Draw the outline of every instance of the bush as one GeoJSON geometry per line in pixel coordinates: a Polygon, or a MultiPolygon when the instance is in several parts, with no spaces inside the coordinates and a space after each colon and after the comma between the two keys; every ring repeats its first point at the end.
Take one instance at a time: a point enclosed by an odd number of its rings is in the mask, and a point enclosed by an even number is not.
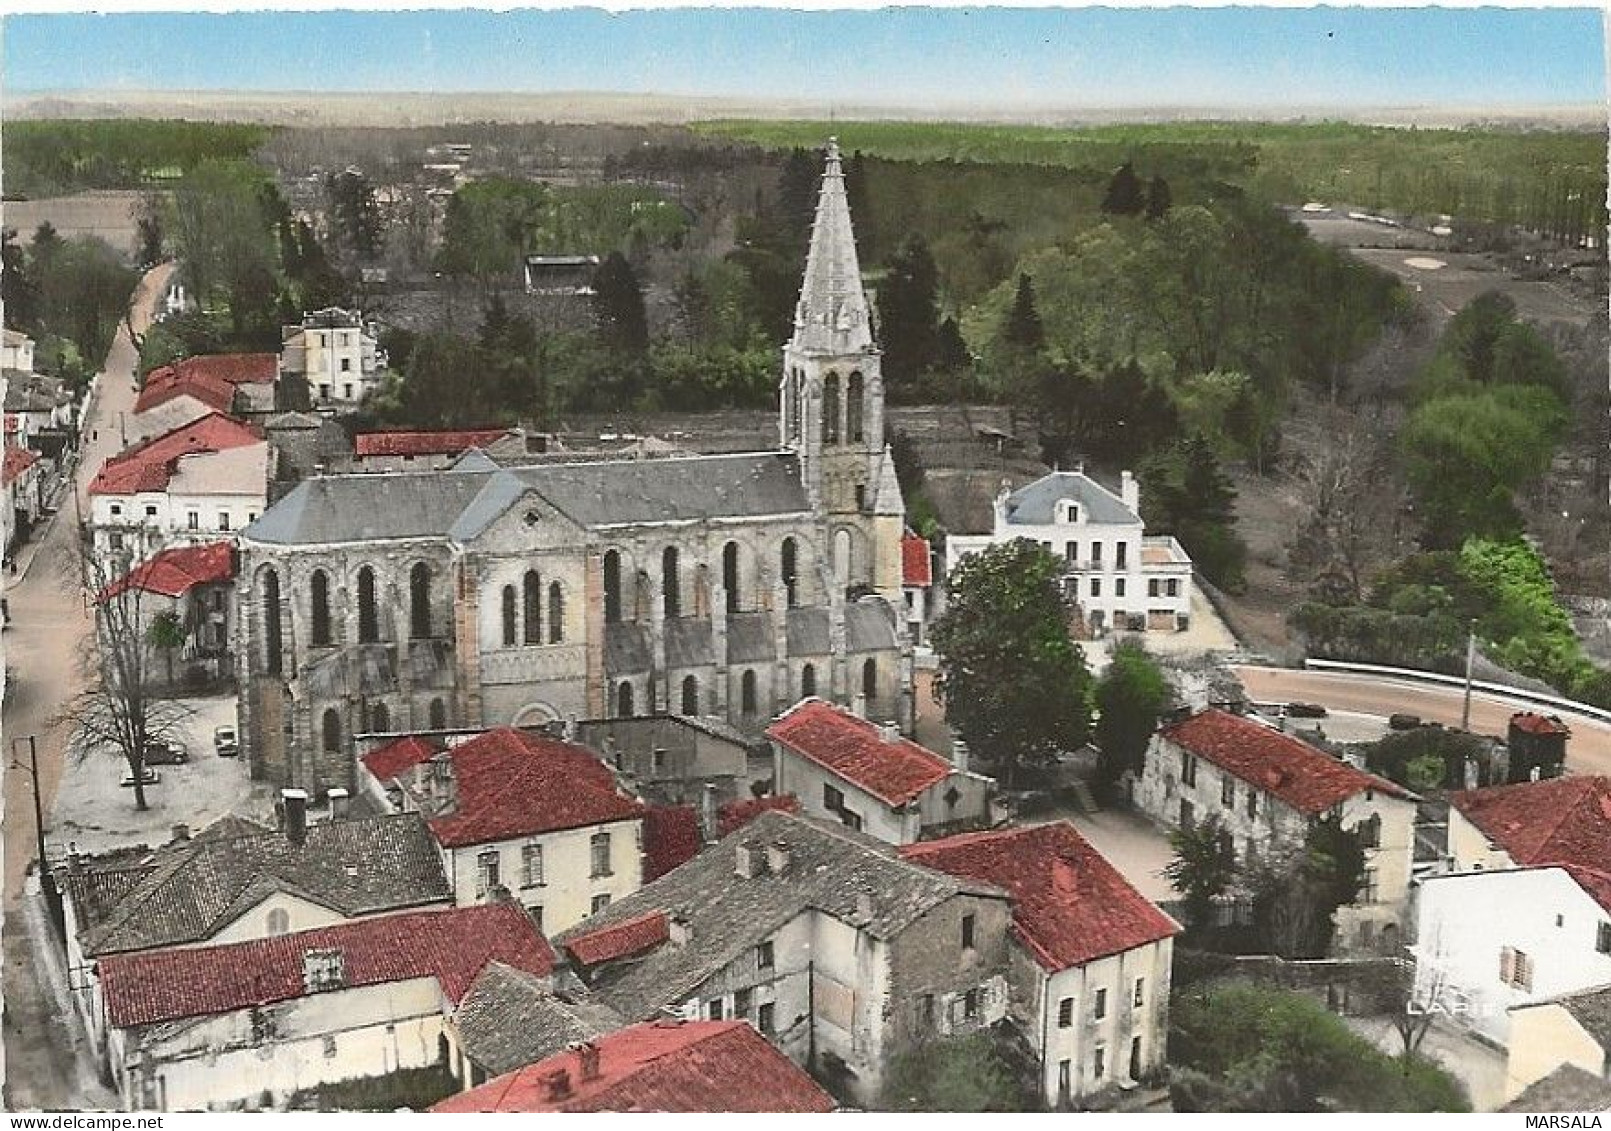
{"type": "Polygon", "coordinates": [[[1016,1112],[1040,1110],[1037,1098],[1023,1086],[989,1032],[944,1039],[921,1045],[893,1059],[880,1098],[879,1108],[886,1111],[981,1112],[1016,1112]]]}

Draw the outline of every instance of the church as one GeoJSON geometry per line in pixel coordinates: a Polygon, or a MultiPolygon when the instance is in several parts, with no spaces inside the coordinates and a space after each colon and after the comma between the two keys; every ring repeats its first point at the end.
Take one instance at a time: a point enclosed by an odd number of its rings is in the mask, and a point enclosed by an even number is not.
{"type": "Polygon", "coordinates": [[[715,716],[758,736],[773,715],[811,694],[833,699],[876,721],[913,726],[911,649],[901,617],[904,504],[884,435],[882,376],[860,272],[837,145],[830,140],[792,336],[783,351],[777,451],[505,467],[474,449],[445,470],[319,476],[304,481],[264,512],[240,537],[238,656],[242,736],[255,776],[311,790],[353,789],[353,735],[670,713],[715,716]]]}

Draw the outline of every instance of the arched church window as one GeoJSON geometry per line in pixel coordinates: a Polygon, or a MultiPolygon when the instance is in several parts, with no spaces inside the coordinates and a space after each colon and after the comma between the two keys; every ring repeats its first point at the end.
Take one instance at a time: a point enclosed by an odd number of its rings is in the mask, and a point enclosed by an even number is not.
{"type": "Polygon", "coordinates": [[[878,672],[876,660],[868,658],[864,663],[862,674],[862,693],[867,703],[872,704],[878,697],[878,672]]]}
{"type": "Polygon", "coordinates": [[[377,603],[375,574],[372,567],[365,565],[358,571],[358,634],[360,643],[374,643],[378,641],[378,607],[377,603]]]}
{"type": "Polygon", "coordinates": [[[807,662],[803,667],[801,673],[801,698],[814,697],[817,693],[816,671],[813,664],[807,662]]]}
{"type": "Polygon", "coordinates": [[[739,611],[741,605],[739,591],[740,581],[738,543],[729,541],[723,547],[723,585],[726,592],[726,609],[730,614],[739,611]]]}
{"type": "Polygon", "coordinates": [[[824,443],[837,443],[840,438],[840,384],[838,375],[830,372],[824,380],[823,400],[822,439],[824,443]]]}
{"type": "Polygon", "coordinates": [[[431,635],[430,598],[430,570],[428,565],[422,562],[415,564],[410,573],[410,636],[415,639],[427,638],[431,635]]]}
{"type": "Polygon", "coordinates": [[[621,569],[619,552],[613,549],[606,552],[603,559],[604,612],[606,623],[618,623],[621,618],[621,569]]]}
{"type": "Polygon", "coordinates": [[[501,609],[502,629],[502,642],[504,647],[514,647],[518,641],[518,609],[516,589],[511,585],[505,585],[502,590],[502,605],[501,609]]]}
{"type": "Polygon", "coordinates": [[[699,715],[698,683],[696,677],[690,675],[683,678],[681,690],[681,714],[689,716],[699,715]]]}
{"type": "Polygon", "coordinates": [[[339,753],[341,742],[341,726],[338,713],[334,708],[325,710],[322,717],[321,738],[322,749],[328,753],[339,753]]]}
{"type": "Polygon", "coordinates": [[[835,532],[833,546],[835,576],[841,585],[848,585],[851,577],[852,563],[852,541],[850,531],[841,529],[835,532]]]}
{"type": "Polygon", "coordinates": [[[786,592],[786,606],[793,609],[797,604],[798,575],[797,564],[797,545],[794,538],[788,537],[783,540],[780,551],[780,576],[786,592]]]}
{"type": "Polygon", "coordinates": [[[310,579],[311,627],[311,642],[313,646],[325,646],[331,644],[331,626],[328,575],[322,570],[315,570],[310,579]]]}
{"type": "Polygon", "coordinates": [[[564,638],[564,592],[560,581],[552,581],[549,586],[548,633],[549,643],[562,643],[564,638]]]}
{"type": "Polygon", "coordinates": [[[846,396],[847,423],[846,428],[848,440],[852,442],[862,442],[864,427],[863,423],[865,394],[863,374],[857,371],[851,373],[848,382],[846,396]]]}
{"type": "Polygon", "coordinates": [[[757,713],[757,687],[756,676],[753,670],[745,670],[741,678],[741,710],[746,715],[753,715],[757,713]]]}
{"type": "Polygon", "coordinates": [[[277,570],[270,568],[263,571],[261,578],[261,602],[264,630],[264,665],[267,673],[273,675],[280,674],[282,669],[281,600],[279,580],[277,570]]]}
{"type": "Polygon", "coordinates": [[[679,554],[676,547],[669,546],[664,549],[662,557],[662,592],[665,618],[681,617],[680,606],[679,554]]]}
{"type": "Polygon", "coordinates": [[[634,697],[633,688],[630,682],[623,681],[618,685],[616,701],[616,717],[625,718],[632,717],[634,710],[634,697]]]}
{"type": "Polygon", "coordinates": [[[528,645],[541,644],[542,594],[540,575],[534,570],[528,570],[523,576],[523,643],[528,645]]]}
{"type": "Polygon", "coordinates": [[[429,727],[434,730],[446,729],[447,721],[445,701],[439,697],[431,700],[428,711],[429,727]]]}

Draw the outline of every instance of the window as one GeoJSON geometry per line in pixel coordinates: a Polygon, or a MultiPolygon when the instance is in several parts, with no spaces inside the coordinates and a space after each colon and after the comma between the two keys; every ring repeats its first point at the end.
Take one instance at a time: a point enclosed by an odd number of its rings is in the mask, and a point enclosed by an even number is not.
{"type": "Polygon", "coordinates": [[[358,572],[358,621],[360,643],[373,643],[378,641],[378,609],[376,601],[375,576],[373,568],[365,565],[358,572]]]}
{"type": "Polygon", "coordinates": [[[1090,583],[1090,597],[1101,597],[1101,579],[1093,577],[1090,583]]]}
{"type": "Polygon", "coordinates": [[[1078,561],[1078,541],[1069,541],[1065,543],[1065,560],[1070,566],[1075,565],[1078,561]]]}
{"type": "Polygon", "coordinates": [[[864,512],[867,506],[866,493],[866,485],[858,483],[854,487],[855,503],[855,507],[857,511],[864,512]]]}
{"type": "Polygon", "coordinates": [[[1597,933],[1596,950],[1601,953],[1611,954],[1611,923],[1602,922],[1597,925],[1597,933]]]}
{"type": "Polygon", "coordinates": [[[963,1017],[968,1020],[974,1020],[978,1018],[980,1010],[980,991],[976,987],[965,991],[963,1002],[963,1017]]]}
{"type": "Polygon", "coordinates": [[[505,647],[516,646],[518,637],[518,616],[516,591],[513,586],[505,585],[502,591],[502,642],[505,647]]]}
{"type": "Polygon", "coordinates": [[[681,713],[690,716],[699,714],[698,682],[696,676],[690,675],[683,679],[681,691],[681,713]]]}
{"type": "Polygon", "coordinates": [[[1107,993],[1106,988],[1100,988],[1095,991],[1095,995],[1093,1009],[1093,1019],[1100,1020],[1106,1017],[1107,993]]]}
{"type": "Polygon", "coordinates": [[[1059,1002],[1058,1013],[1058,1028],[1069,1028],[1073,1025],[1074,998],[1064,998],[1059,1002]]]}
{"type": "Polygon", "coordinates": [[[1247,795],[1246,808],[1248,818],[1256,818],[1258,807],[1258,797],[1256,791],[1250,788],[1247,795]]]}
{"type": "Polygon", "coordinates": [[[1093,1077],[1098,1080],[1104,1079],[1106,1074],[1105,1047],[1097,1046],[1094,1051],[1093,1058],[1093,1077]]]}
{"type": "Polygon", "coordinates": [[[341,726],[339,716],[334,708],[325,710],[322,720],[322,748],[327,753],[339,753],[341,744],[341,726]]]}
{"type": "Polygon", "coordinates": [[[1103,557],[1102,548],[1102,543],[1099,541],[1093,541],[1091,545],[1091,561],[1094,566],[1101,566],[1103,557]]]}
{"type": "Polygon", "coordinates": [[[744,670],[741,679],[741,711],[748,716],[757,713],[757,700],[756,677],[753,670],[744,670]]]}
{"type": "Polygon", "coordinates": [[[1071,1096],[1071,1061],[1067,1059],[1059,1060],[1058,1071],[1058,1093],[1060,1102],[1067,1102],[1071,1096]]]}
{"type": "Polygon", "coordinates": [[[276,908],[269,911],[266,918],[266,933],[270,936],[279,936],[289,933],[289,915],[285,909],[276,908]]]}
{"type": "Polygon", "coordinates": [[[935,1020],[935,996],[931,993],[925,993],[919,996],[917,1007],[917,1018],[919,1026],[923,1028],[932,1028],[935,1020]]]}
{"type": "Polygon", "coordinates": [[[836,373],[829,373],[824,382],[822,430],[822,442],[827,443],[837,443],[840,436],[840,406],[839,379],[836,373]]]}
{"type": "Polygon", "coordinates": [[[328,1059],[336,1057],[337,1053],[337,1047],[336,1038],[332,1035],[327,1035],[323,1037],[322,1045],[323,1056],[328,1059]]]}
{"type": "Polygon", "coordinates": [[[591,902],[591,913],[596,914],[608,907],[611,901],[611,896],[607,893],[601,893],[593,896],[591,902]]]}
{"type": "Polygon", "coordinates": [[[199,512],[195,511],[191,511],[187,513],[187,525],[189,530],[199,530],[200,525],[199,520],[199,512]]]}
{"type": "Polygon", "coordinates": [[[564,593],[560,582],[554,581],[549,584],[548,625],[548,639],[551,644],[564,642],[564,593]]]}
{"type": "Polygon", "coordinates": [[[158,508],[154,505],[147,504],[144,509],[145,515],[148,518],[156,518],[158,513],[158,508]]]}
{"type": "Polygon", "coordinates": [[[961,927],[961,944],[964,950],[970,950],[974,948],[975,942],[975,916],[972,912],[962,916],[961,927]]]}
{"type": "Polygon", "coordinates": [[[429,706],[429,726],[433,729],[439,730],[446,728],[446,712],[444,699],[434,697],[429,706]]]}
{"type": "MultiPolygon", "coordinates": [[[[124,547],[123,534],[116,532],[109,533],[109,548],[114,551],[121,551],[124,547]]],[[[277,672],[278,668],[273,669],[277,672]]]]}
{"type": "Polygon", "coordinates": [[[864,663],[862,671],[862,693],[866,703],[870,705],[878,699],[878,670],[876,661],[869,658],[864,663]]]}
{"type": "Polygon", "coordinates": [[[1379,814],[1374,814],[1369,818],[1357,823],[1356,828],[1361,847],[1370,849],[1379,848],[1381,844],[1381,819],[1379,814]]]}
{"type": "Polygon", "coordinates": [[[486,898],[500,882],[500,869],[501,863],[499,851],[493,850],[480,853],[477,857],[477,898],[486,898]]]}
{"type": "Polygon", "coordinates": [[[1179,580],[1171,578],[1166,581],[1166,595],[1171,598],[1179,596],[1179,580]]]}
{"type": "Polygon", "coordinates": [[[1230,775],[1226,774],[1222,776],[1222,806],[1226,808],[1233,808],[1235,801],[1235,781],[1230,775]]]}
{"type": "Polygon", "coordinates": [[[1189,830],[1194,825],[1194,805],[1188,800],[1182,799],[1179,804],[1179,824],[1181,828],[1189,830]]]}
{"type": "Polygon", "coordinates": [[[1128,542],[1121,541],[1116,543],[1115,550],[1115,568],[1119,570],[1123,570],[1127,568],[1127,554],[1128,542]]]}
{"type": "Polygon", "coordinates": [[[1377,902],[1378,898],[1377,877],[1377,871],[1373,868],[1366,868],[1363,872],[1363,879],[1359,897],[1361,903],[1369,904],[1377,902]]]}
{"type": "Polygon", "coordinates": [[[414,564],[410,572],[410,636],[416,640],[430,637],[431,622],[430,609],[430,570],[428,565],[422,562],[414,564]]]}
{"type": "Polygon", "coordinates": [[[780,554],[780,577],[785,588],[786,601],[787,607],[794,608],[797,604],[797,548],[794,538],[785,538],[782,543],[780,554]]]}
{"type": "Polygon", "coordinates": [[[1195,787],[1197,759],[1192,754],[1182,752],[1181,779],[1183,786],[1195,787]]]}
{"type": "Polygon", "coordinates": [[[755,953],[757,970],[770,970],[774,968],[775,960],[774,941],[768,940],[756,946],[755,953]]]}
{"type": "Polygon", "coordinates": [[[1500,979],[1505,984],[1526,991],[1531,991],[1533,985],[1534,961],[1532,957],[1521,951],[1505,946],[1500,953],[1500,979]]]}
{"type": "Polygon", "coordinates": [[[764,1003],[759,1006],[757,1013],[757,1027],[760,1033],[771,1036],[775,1031],[775,1005],[771,1003],[764,1003]]]}
{"type": "Polygon", "coordinates": [[[723,1004],[722,999],[718,998],[710,1001],[706,1003],[705,1015],[708,1020],[719,1021],[724,1019],[723,1004]]]}
{"type": "Polygon", "coordinates": [[[1159,587],[1158,580],[1154,578],[1148,580],[1147,590],[1148,596],[1154,598],[1159,595],[1159,587]]]}
{"type": "Polygon", "coordinates": [[[1135,1007],[1140,1007],[1144,1004],[1145,982],[1145,978],[1136,978],[1134,984],[1133,990],[1132,1005],[1135,1007]]]}
{"type": "Polygon", "coordinates": [[[1122,598],[1126,596],[1126,578],[1120,577],[1115,579],[1114,586],[1114,593],[1116,598],[1122,598]]]}
{"type": "Polygon", "coordinates": [[[1134,1036],[1131,1043],[1129,1077],[1133,1080],[1139,1080],[1142,1074],[1142,1053],[1143,1045],[1141,1036],[1134,1036]]]}
{"type": "Polygon", "coordinates": [[[351,372],[351,358],[342,358],[340,362],[340,372],[351,372]]]}
{"type": "Polygon", "coordinates": [[[652,771],[656,773],[660,773],[664,771],[666,766],[666,750],[662,748],[655,748],[651,754],[651,763],[652,771]]]}
{"type": "Polygon", "coordinates": [[[839,813],[844,807],[844,794],[833,785],[824,783],[823,790],[824,806],[831,812],[839,813]]]}
{"type": "Polygon", "coordinates": [[[725,606],[728,613],[738,612],[740,608],[739,594],[740,578],[738,548],[736,542],[729,542],[724,545],[722,559],[722,582],[725,592],[725,606]]]}
{"type": "Polygon", "coordinates": [[[542,596],[540,576],[535,570],[529,570],[524,574],[522,583],[523,629],[522,642],[528,646],[542,643],[541,614],[542,596]]]}
{"type": "Polygon", "coordinates": [[[859,442],[863,440],[864,379],[860,371],[851,372],[847,386],[846,399],[848,439],[852,442],[859,442]]]}
{"type": "Polygon", "coordinates": [[[277,571],[268,568],[261,575],[261,597],[264,625],[265,669],[268,674],[280,674],[282,659],[280,589],[277,571]]]}
{"type": "Polygon", "coordinates": [[[623,681],[618,685],[616,701],[616,717],[625,718],[632,717],[634,710],[634,698],[632,686],[630,682],[623,681]]]}
{"type": "Polygon", "coordinates": [[[747,1019],[753,1003],[753,989],[748,987],[735,990],[734,997],[734,1019],[747,1019]]]}
{"type": "Polygon", "coordinates": [[[114,503],[110,505],[110,513],[113,518],[122,517],[122,504],[114,503]]]}
{"type": "Polygon", "coordinates": [[[662,592],[664,616],[668,618],[681,617],[680,604],[679,554],[675,547],[665,547],[662,556],[662,592]]]}
{"type": "Polygon", "coordinates": [[[257,513],[254,511],[247,511],[247,519],[249,524],[257,519],[257,513]]]}
{"type": "Polygon", "coordinates": [[[221,531],[229,531],[231,528],[231,519],[228,512],[218,512],[218,529],[221,531]]]}
{"type": "Polygon", "coordinates": [[[620,567],[620,556],[618,551],[610,550],[605,553],[602,566],[603,572],[604,610],[606,623],[617,623],[621,620],[620,567]]]}
{"type": "Polygon", "coordinates": [[[591,877],[596,878],[613,875],[611,864],[611,833],[601,832],[593,835],[590,842],[591,852],[591,877]]]}
{"type": "Polygon", "coordinates": [[[815,669],[813,664],[808,663],[803,666],[801,673],[801,698],[816,696],[817,691],[815,669]]]}
{"type": "Polygon", "coordinates": [[[523,887],[530,888],[544,885],[543,847],[539,844],[529,844],[523,847],[522,855],[523,873],[523,887]]]}
{"type": "Polygon", "coordinates": [[[314,646],[323,646],[331,644],[331,626],[328,575],[322,570],[316,570],[312,575],[310,581],[311,616],[311,641],[314,646]]]}

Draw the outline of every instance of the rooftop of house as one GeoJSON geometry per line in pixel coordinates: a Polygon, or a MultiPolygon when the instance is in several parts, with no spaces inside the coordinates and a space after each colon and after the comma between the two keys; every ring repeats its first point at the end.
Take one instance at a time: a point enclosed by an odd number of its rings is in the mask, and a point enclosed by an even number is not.
{"type": "Polygon", "coordinates": [[[192,839],[177,840],[147,856],[132,868],[127,861],[87,858],[69,867],[67,884],[84,951],[92,956],[204,942],[275,893],[288,893],[350,917],[452,901],[438,853],[422,820],[415,814],[328,820],[310,825],[300,846],[286,834],[229,817],[192,839]],[[137,883],[129,881],[128,872],[140,872],[137,883]]]}
{"type": "Polygon", "coordinates": [[[564,944],[564,948],[577,963],[589,967],[642,953],[670,940],[669,922],[664,911],[655,910],[593,930],[584,929],[574,935],[564,944]]]}
{"type": "Polygon", "coordinates": [[[1456,792],[1450,796],[1450,804],[1522,867],[1564,867],[1603,906],[1611,910],[1611,778],[1600,776],[1573,776],[1456,792]]]}
{"type": "Polygon", "coordinates": [[[374,457],[435,455],[455,455],[473,448],[482,448],[509,435],[511,429],[500,427],[487,429],[422,431],[404,430],[361,432],[354,437],[354,456],[359,459],[374,457]]]}
{"type": "Polygon", "coordinates": [[[1043,825],[962,835],[905,846],[901,856],[922,865],[1004,888],[1012,898],[1014,935],[1042,968],[1055,972],[1172,937],[1182,928],[1132,887],[1104,857],[1067,821],[1043,825]]]}
{"type": "Polygon", "coordinates": [[[645,806],[619,793],[612,771],[588,748],[515,728],[496,728],[444,749],[434,740],[411,736],[393,741],[364,755],[363,764],[378,780],[408,790],[427,817],[431,833],[443,847],[460,847],[644,817],[645,806]],[[428,761],[445,760],[452,778],[448,788],[440,789],[428,761]]]}
{"type": "Polygon", "coordinates": [[[723,838],[747,824],[763,813],[773,811],[796,813],[800,812],[800,802],[794,794],[769,795],[756,798],[746,798],[728,802],[718,807],[717,824],[717,835],[723,838]]]}
{"type": "Polygon", "coordinates": [[[545,977],[495,960],[486,965],[463,998],[453,1016],[453,1024],[466,1055],[485,1072],[495,1075],[512,1071],[558,1053],[577,1042],[591,1039],[620,1028],[623,1023],[608,1007],[590,1000],[585,991],[560,996],[545,977]]]}
{"type": "Polygon", "coordinates": [[[181,396],[190,396],[217,412],[226,413],[232,409],[237,385],[274,383],[277,377],[278,360],[273,353],[205,355],[188,358],[154,369],[146,375],[133,411],[141,413],[181,396]]]}
{"type": "Polygon", "coordinates": [[[653,1021],[600,1037],[589,1047],[563,1052],[439,1102],[433,1112],[716,1112],[821,1113],[834,1110],[834,1100],[808,1075],[744,1021],[653,1021]]]}
{"type": "Polygon", "coordinates": [[[933,583],[931,550],[928,540],[908,531],[903,536],[902,543],[903,585],[910,587],[927,587],[933,583]]]}
{"type": "Polygon", "coordinates": [[[39,461],[40,454],[32,450],[8,445],[4,450],[3,460],[0,460],[0,485],[12,484],[25,472],[39,461]]]}
{"type": "Polygon", "coordinates": [[[1005,504],[1006,520],[1013,525],[1052,525],[1059,521],[1060,502],[1073,502],[1079,505],[1081,519],[1086,523],[1116,525],[1139,525],[1142,521],[1139,515],[1125,504],[1121,497],[1080,471],[1054,471],[1008,495],[1005,504]]]}
{"type": "Polygon", "coordinates": [[[891,846],[846,828],[782,812],[766,812],[677,869],[621,899],[555,939],[564,949],[577,939],[659,912],[665,915],[672,939],[620,963],[604,963],[593,974],[595,993],[624,1016],[644,1019],[682,1001],[708,978],[804,912],[815,910],[842,920],[878,939],[891,939],[942,902],[962,893],[1005,899],[1005,893],[993,886],[940,873],[901,859],[891,846]]]}
{"type": "Polygon", "coordinates": [[[1371,790],[1409,801],[1415,796],[1394,783],[1345,763],[1292,736],[1241,716],[1212,708],[1161,729],[1160,736],[1305,814],[1317,815],[1354,796],[1371,790]]]}
{"type": "Polygon", "coordinates": [[[1522,1008],[1534,1008],[1545,1005],[1554,1005],[1566,1010],[1602,1049],[1611,1055],[1611,985],[1602,985],[1558,996],[1539,1003],[1532,1003],[1522,1008]]]}
{"type": "Polygon", "coordinates": [[[471,540],[524,499],[545,502],[566,519],[586,528],[717,518],[744,518],[805,513],[808,509],[795,455],[775,452],[657,459],[531,465],[501,470],[451,470],[329,476],[305,479],[247,528],[246,537],[267,544],[340,543],[431,537],[471,540]]]}
{"type": "Polygon", "coordinates": [[[132,495],[140,493],[165,491],[178,471],[180,462],[184,458],[265,443],[263,436],[253,427],[221,413],[213,412],[156,437],[141,442],[106,460],[87,489],[91,495],[132,495]]]}
{"type": "Polygon", "coordinates": [[[126,1028],[220,1014],[305,997],[312,993],[435,977],[447,999],[457,1005],[489,962],[495,960],[538,977],[549,976],[555,955],[523,907],[508,901],[475,906],[372,916],[318,929],[217,946],[155,950],[100,958],[97,967],[110,1025],[126,1028]],[[324,988],[307,985],[306,964],[310,951],[339,955],[340,977],[324,988]]]}
{"type": "Polygon", "coordinates": [[[197,585],[225,583],[233,580],[236,570],[234,547],[230,542],[223,541],[191,546],[183,546],[166,549],[139,565],[104,590],[102,600],[109,599],[131,588],[173,598],[184,595],[197,585]]]}
{"type": "Polygon", "coordinates": [[[1518,712],[1510,717],[1510,726],[1525,733],[1541,736],[1570,735],[1570,728],[1557,717],[1530,712],[1518,712]]]}
{"type": "Polygon", "coordinates": [[[1575,1065],[1564,1064],[1522,1091],[1516,1098],[1499,1108],[1500,1113],[1573,1113],[1611,1110],[1611,1082],[1594,1075],[1575,1065]]]}
{"type": "Polygon", "coordinates": [[[824,768],[889,805],[897,808],[910,802],[930,787],[945,780],[953,771],[951,763],[913,741],[885,729],[833,703],[814,697],[803,700],[782,714],[766,731],[767,737],[824,768]]]}
{"type": "Polygon", "coordinates": [[[642,814],[643,882],[658,878],[691,859],[703,846],[704,838],[698,809],[689,805],[660,805],[646,808],[642,814]]]}
{"type": "Polygon", "coordinates": [[[307,328],[361,328],[364,324],[362,314],[337,307],[330,307],[305,313],[301,323],[282,327],[282,339],[288,339],[307,328]]]}

